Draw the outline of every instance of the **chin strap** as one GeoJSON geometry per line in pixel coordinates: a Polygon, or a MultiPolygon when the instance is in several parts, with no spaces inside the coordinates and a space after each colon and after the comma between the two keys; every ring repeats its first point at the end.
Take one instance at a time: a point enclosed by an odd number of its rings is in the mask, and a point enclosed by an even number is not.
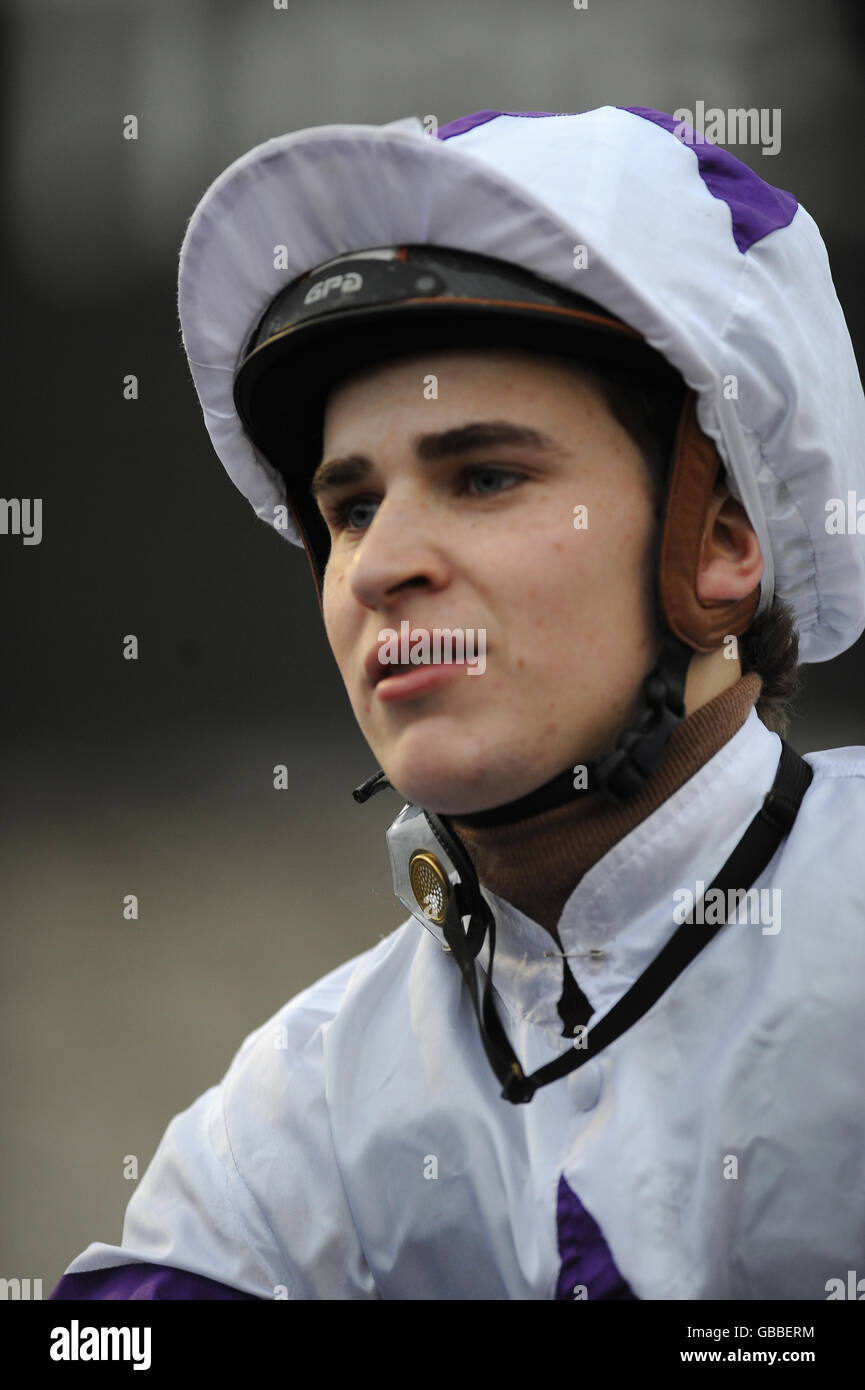
{"type": "MultiPolygon", "coordinates": [[[[635,726],[622,732],[611,752],[586,765],[585,785],[575,786],[573,769],[569,767],[529,794],[503,806],[471,815],[460,815],[459,820],[469,826],[503,825],[516,822],[581,796],[597,793],[609,802],[620,804],[641,790],[662,762],[669,737],[685,716],[684,695],[687,673],[693,649],[669,632],[662,643],[656,665],[644,681],[641,713],[635,726]]],[[[353,798],[361,804],[390,785],[384,771],[380,770],[353,791],[353,798]]]]}

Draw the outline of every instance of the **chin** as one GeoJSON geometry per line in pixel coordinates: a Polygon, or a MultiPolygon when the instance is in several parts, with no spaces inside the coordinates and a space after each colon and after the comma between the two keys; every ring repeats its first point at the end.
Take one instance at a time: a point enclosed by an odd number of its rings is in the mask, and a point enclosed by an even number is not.
{"type": "Polygon", "coordinates": [[[469,815],[505,804],[534,789],[534,785],[512,790],[506,787],[491,787],[477,779],[473,785],[464,768],[427,770],[394,768],[392,773],[383,761],[382,766],[391,785],[404,800],[436,814],[451,816],[469,815]]]}
{"type": "Polygon", "coordinates": [[[400,760],[379,761],[392,787],[408,802],[435,813],[447,815],[468,814],[481,807],[482,802],[490,806],[495,798],[495,792],[488,792],[485,797],[482,791],[471,787],[464,767],[445,768],[440,764],[435,767],[408,766],[400,760]]]}
{"type": "Polygon", "coordinates": [[[470,814],[475,807],[472,798],[468,795],[463,781],[453,782],[442,778],[402,777],[392,776],[385,771],[392,786],[405,801],[437,814],[447,815],[470,814]]]}
{"type": "MultiPolygon", "coordinates": [[[[505,804],[532,791],[559,768],[543,776],[543,769],[527,772],[527,765],[537,769],[537,758],[515,751],[513,738],[507,740],[508,754],[493,740],[488,750],[481,754],[476,738],[461,738],[458,727],[436,732],[428,726],[404,731],[397,743],[373,751],[391,786],[408,802],[435,813],[457,817],[487,810],[505,804]]],[[[566,754],[560,766],[567,764],[566,754]]]]}

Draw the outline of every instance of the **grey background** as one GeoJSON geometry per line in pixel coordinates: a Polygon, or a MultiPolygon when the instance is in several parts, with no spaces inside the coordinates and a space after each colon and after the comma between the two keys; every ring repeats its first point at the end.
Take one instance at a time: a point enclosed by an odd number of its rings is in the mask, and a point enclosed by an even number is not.
{"type": "MultiPolygon", "coordinates": [[[[19,0],[1,12],[6,363],[2,495],[44,498],[44,540],[37,548],[0,537],[5,601],[2,694],[3,1151],[1,1276],[42,1278],[46,1297],[69,1261],[92,1240],[117,1241],[133,1184],[122,1177],[124,1155],[137,1155],[142,1173],[170,1118],[221,1077],[242,1038],[292,995],[390,930],[404,915],[392,896],[383,832],[400,805],[390,792],[359,809],[349,790],[374,769],[324,638],[304,557],[260,523],[223,473],[206,434],[180,344],[175,305],[177,256],[187,220],[210,181],[249,146],[290,129],[337,121],[374,122],[434,113],[440,123],[481,108],[578,111],[601,105],[781,107],[782,152],[733,149],[771,182],[793,191],[821,226],[859,360],[863,340],[861,103],[863,39],[861,7],[796,0],[594,0],[580,13],[567,0],[412,3],[226,3],[222,0],[19,0]],[[272,767],[285,761],[295,773],[292,792],[273,791],[272,767]],[[124,403],[120,384],[127,371],[140,375],[140,401],[124,403]],[[134,112],[141,125],[137,143],[121,139],[122,116],[134,112]],[[139,635],[140,660],[121,660],[121,637],[139,635]],[[139,894],[140,920],[123,920],[122,897],[139,894]]],[[[831,664],[810,667],[792,742],[800,751],[865,742],[863,641],[831,664]]]]}

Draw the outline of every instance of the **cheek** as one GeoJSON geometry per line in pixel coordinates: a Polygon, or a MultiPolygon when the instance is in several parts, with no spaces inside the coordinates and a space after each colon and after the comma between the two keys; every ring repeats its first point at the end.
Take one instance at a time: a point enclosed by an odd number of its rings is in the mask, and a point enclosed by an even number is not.
{"type": "Polygon", "coordinates": [[[365,614],[353,594],[348,572],[345,567],[331,561],[326,567],[322,587],[322,615],[326,636],[336,664],[347,690],[350,682],[356,678],[356,669],[359,652],[359,641],[363,630],[365,614]]]}
{"type": "Polygon", "coordinates": [[[345,591],[344,576],[338,576],[330,564],[325,570],[322,588],[322,613],[326,636],[337,663],[340,667],[345,643],[345,626],[344,597],[345,591]]]}
{"type": "Polygon", "coordinates": [[[622,486],[617,496],[611,498],[608,484],[597,487],[568,488],[561,498],[556,497],[552,524],[547,511],[528,527],[509,564],[500,567],[499,599],[521,629],[524,638],[550,642],[550,665],[567,664],[585,640],[603,638],[621,619],[623,605],[628,616],[639,612],[638,598],[646,588],[652,569],[654,518],[649,499],[639,490],[622,486]],[[577,501],[586,507],[576,527],[573,508],[577,501]]]}

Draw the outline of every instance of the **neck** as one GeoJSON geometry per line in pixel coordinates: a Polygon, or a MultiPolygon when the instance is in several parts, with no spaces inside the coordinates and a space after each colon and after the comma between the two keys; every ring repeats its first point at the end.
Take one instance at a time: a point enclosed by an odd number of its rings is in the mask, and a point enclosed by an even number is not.
{"type": "Polygon", "coordinates": [[[556,927],[566,900],[582,877],[608,850],[673,794],[739,730],[760,695],[761,678],[753,671],[692,710],[670,736],[662,763],[643,789],[623,805],[612,805],[590,795],[507,825],[482,827],[468,825],[457,816],[447,818],[473,860],[481,883],[557,936],[556,927]]]}

